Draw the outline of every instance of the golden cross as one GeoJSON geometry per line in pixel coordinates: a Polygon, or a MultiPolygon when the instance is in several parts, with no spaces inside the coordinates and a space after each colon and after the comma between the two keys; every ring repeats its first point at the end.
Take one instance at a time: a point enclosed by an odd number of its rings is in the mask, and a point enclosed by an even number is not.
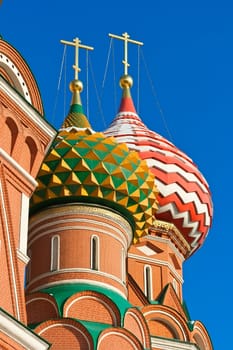
{"type": "Polygon", "coordinates": [[[128,62],[128,43],[131,43],[136,44],[141,46],[144,44],[141,42],[137,41],[130,39],[129,40],[130,36],[127,34],[129,33],[123,33],[122,36],[115,35],[113,34],[109,34],[110,37],[125,41],[124,42],[124,60],[122,62],[124,65],[124,74],[127,75],[128,73],[128,67],[130,66],[128,62]]]}
{"type": "Polygon", "coordinates": [[[93,50],[94,48],[89,46],[83,45],[82,45],[80,40],[77,38],[73,39],[73,42],[66,41],[64,40],[60,40],[61,43],[67,45],[74,46],[75,48],[75,63],[72,67],[74,68],[75,72],[75,80],[78,80],[78,72],[82,71],[81,70],[79,67],[79,48],[83,48],[87,50],[93,50]]]}

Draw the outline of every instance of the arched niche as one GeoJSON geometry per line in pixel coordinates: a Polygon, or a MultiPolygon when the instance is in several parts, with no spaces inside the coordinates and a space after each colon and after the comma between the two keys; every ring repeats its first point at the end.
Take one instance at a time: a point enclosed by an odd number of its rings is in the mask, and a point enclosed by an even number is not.
{"type": "Polygon", "coordinates": [[[166,337],[171,339],[175,339],[183,341],[190,341],[190,331],[188,327],[186,319],[185,319],[175,310],[163,305],[149,305],[142,308],[141,311],[145,318],[149,328],[150,334],[156,336],[166,337]]]}
{"type": "Polygon", "coordinates": [[[31,172],[37,155],[38,149],[36,143],[32,137],[28,136],[27,136],[25,140],[25,142],[29,150],[30,158],[30,166],[29,171],[31,172]]]}
{"type": "Polygon", "coordinates": [[[100,293],[92,291],[86,291],[84,292],[76,293],[65,302],[63,310],[63,317],[80,318],[78,319],[83,320],[100,323],[104,323],[116,326],[120,326],[120,314],[119,310],[112,300],[100,293]]]}
{"type": "Polygon", "coordinates": [[[148,321],[148,326],[152,335],[161,336],[162,336],[165,338],[175,339],[179,339],[180,341],[181,336],[177,330],[176,326],[175,328],[173,324],[173,323],[158,317],[148,321]]]}
{"type": "Polygon", "coordinates": [[[28,324],[36,324],[44,321],[49,319],[56,318],[59,316],[58,308],[55,299],[51,296],[47,294],[37,292],[39,293],[34,293],[28,296],[26,296],[26,305],[28,324]]]}
{"type": "Polygon", "coordinates": [[[94,350],[93,340],[90,333],[88,331],[82,324],[75,320],[69,319],[59,318],[61,319],[47,321],[41,324],[33,330],[37,333],[37,334],[46,340],[51,344],[50,350],[62,350],[67,349],[84,350],[82,349],[89,350],[94,350]]]}
{"type": "Polygon", "coordinates": [[[2,130],[1,141],[1,147],[10,155],[12,155],[17,138],[19,134],[19,127],[14,119],[10,117],[7,117],[5,121],[5,123],[2,130]]]}
{"type": "Polygon", "coordinates": [[[38,149],[40,145],[36,141],[34,135],[27,134],[25,131],[24,136],[24,141],[21,146],[21,152],[19,160],[20,165],[28,172],[33,176],[35,175],[33,170],[34,168],[34,164],[36,163],[36,159],[38,154],[38,149]]]}

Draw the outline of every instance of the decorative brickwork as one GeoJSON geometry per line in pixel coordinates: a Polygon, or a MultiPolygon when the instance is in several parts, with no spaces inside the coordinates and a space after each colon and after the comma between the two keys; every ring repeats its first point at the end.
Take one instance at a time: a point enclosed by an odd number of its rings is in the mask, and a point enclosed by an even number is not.
{"type": "MultiPolygon", "coordinates": [[[[183,303],[182,289],[183,279],[182,265],[185,259],[201,246],[211,223],[212,215],[212,205],[208,185],[190,158],[161,136],[147,129],[135,111],[129,88],[134,80],[126,74],[121,79],[123,94],[119,113],[105,134],[94,132],[82,109],[80,95],[82,88],[81,80],[76,79],[71,83],[72,101],[69,113],[55,139],[55,131],[43,118],[42,100],[35,81],[28,66],[16,50],[0,38],[0,285],[2,289],[0,301],[0,348],[4,350],[75,350],[179,350],[213,350],[207,331],[201,321],[192,321],[183,303]],[[24,294],[26,264],[26,299],[24,294]],[[32,194],[31,207],[28,202],[32,194]]],[[[78,48],[88,48],[77,38],[68,44],[75,47],[75,77],[78,76],[78,48]]],[[[139,43],[129,39],[126,32],[122,37],[112,36],[125,41],[125,51],[128,42],[139,43]]]]}

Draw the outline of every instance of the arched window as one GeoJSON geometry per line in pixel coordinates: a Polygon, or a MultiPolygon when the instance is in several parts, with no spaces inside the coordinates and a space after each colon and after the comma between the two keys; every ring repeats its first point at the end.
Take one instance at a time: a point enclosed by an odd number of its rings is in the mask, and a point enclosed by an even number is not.
{"type": "Polygon", "coordinates": [[[96,236],[92,236],[91,239],[91,269],[94,270],[99,270],[99,238],[96,236]]]}
{"type": "Polygon", "coordinates": [[[8,117],[6,120],[5,127],[1,136],[1,140],[0,143],[4,142],[3,143],[3,145],[0,145],[10,154],[14,153],[13,152],[14,147],[16,143],[16,140],[18,136],[19,132],[18,127],[14,120],[8,117]]]}
{"type": "Polygon", "coordinates": [[[148,299],[151,300],[153,299],[152,292],[152,271],[151,266],[145,265],[144,268],[144,292],[148,299]]]}
{"type": "Polygon", "coordinates": [[[51,268],[50,266],[51,271],[54,271],[59,270],[60,260],[60,237],[58,235],[51,237],[51,268]]]}
{"type": "Polygon", "coordinates": [[[37,146],[35,142],[32,137],[28,136],[27,136],[25,140],[25,144],[24,151],[23,149],[24,155],[22,161],[22,163],[26,169],[30,172],[31,172],[34,164],[37,153],[37,146]]]}

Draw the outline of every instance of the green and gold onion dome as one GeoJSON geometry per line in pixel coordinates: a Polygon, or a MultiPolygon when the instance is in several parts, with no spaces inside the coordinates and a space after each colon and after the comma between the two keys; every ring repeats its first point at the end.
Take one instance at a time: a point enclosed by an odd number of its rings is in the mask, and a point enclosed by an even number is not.
{"type": "Polygon", "coordinates": [[[106,137],[102,133],[93,131],[83,112],[79,93],[81,89],[79,82],[75,81],[70,85],[73,97],[69,113],[43,162],[37,177],[38,185],[31,199],[30,209],[31,213],[50,205],[65,203],[73,203],[77,202],[99,204],[115,209],[125,216],[134,228],[134,242],[139,237],[147,233],[148,228],[152,225],[157,207],[157,189],[154,176],[150,171],[145,160],[141,160],[137,152],[129,150],[126,144],[120,144],[112,137],[106,137]]]}

